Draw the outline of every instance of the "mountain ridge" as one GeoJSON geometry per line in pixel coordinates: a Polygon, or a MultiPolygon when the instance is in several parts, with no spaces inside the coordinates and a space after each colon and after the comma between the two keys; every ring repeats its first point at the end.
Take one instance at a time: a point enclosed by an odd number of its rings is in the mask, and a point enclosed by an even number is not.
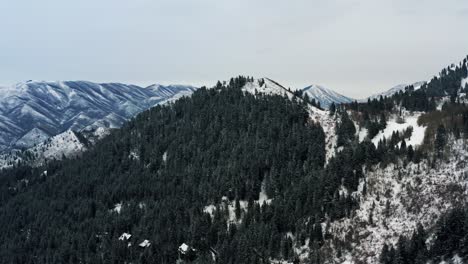
{"type": "Polygon", "coordinates": [[[320,106],[328,109],[332,103],[339,104],[350,103],[354,101],[354,99],[343,95],[333,90],[317,84],[313,84],[299,90],[304,94],[308,94],[309,99],[314,99],[319,102],[320,102],[320,106]]]}
{"type": "Polygon", "coordinates": [[[406,87],[411,86],[413,86],[415,90],[419,89],[421,86],[427,83],[426,81],[420,81],[416,82],[408,84],[401,84],[394,86],[391,88],[385,91],[371,95],[368,97],[364,99],[361,100],[364,101],[365,101],[369,99],[379,99],[381,95],[382,96],[384,97],[387,96],[391,96],[401,91],[404,91],[406,87]]]}
{"type": "Polygon", "coordinates": [[[146,87],[117,83],[97,83],[86,81],[27,81],[18,83],[12,86],[0,88],[0,151],[24,147],[29,147],[40,142],[45,138],[59,134],[69,129],[78,131],[83,130],[92,130],[102,126],[112,128],[118,127],[124,122],[138,113],[158,104],[168,102],[190,94],[198,88],[187,85],[153,85],[146,87]],[[27,140],[23,140],[16,145],[17,140],[28,138],[28,133],[34,133],[39,131],[42,136],[36,137],[32,136],[27,140]]]}

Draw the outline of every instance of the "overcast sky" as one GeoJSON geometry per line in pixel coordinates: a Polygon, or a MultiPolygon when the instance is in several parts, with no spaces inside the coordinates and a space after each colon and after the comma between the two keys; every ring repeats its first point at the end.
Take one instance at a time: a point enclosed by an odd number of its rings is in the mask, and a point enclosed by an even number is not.
{"type": "Polygon", "coordinates": [[[320,84],[352,97],[363,97],[398,84],[428,79],[450,63],[459,61],[468,54],[468,1],[464,0],[347,0],[171,0],[83,0],[75,1],[53,0],[0,0],[0,84],[7,85],[26,80],[86,80],[104,82],[110,81],[139,84],[160,83],[186,83],[211,86],[218,79],[224,80],[240,74],[258,77],[268,77],[293,88],[301,88],[313,83],[320,84]]]}

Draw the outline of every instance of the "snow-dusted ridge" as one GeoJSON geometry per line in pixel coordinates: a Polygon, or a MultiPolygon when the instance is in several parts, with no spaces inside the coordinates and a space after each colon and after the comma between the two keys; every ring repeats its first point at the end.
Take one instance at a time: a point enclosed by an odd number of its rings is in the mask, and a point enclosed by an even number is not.
{"type": "Polygon", "coordinates": [[[383,97],[388,97],[393,95],[401,91],[404,91],[406,87],[410,86],[411,85],[413,86],[415,90],[417,90],[427,82],[423,81],[420,81],[410,84],[400,84],[393,87],[383,92],[374,94],[364,99],[360,100],[361,102],[365,102],[369,99],[378,99],[382,96],[383,97]]]}
{"type": "Polygon", "coordinates": [[[117,83],[96,83],[84,81],[58,81],[54,82],[36,81],[28,81],[8,87],[0,87],[0,151],[31,147],[42,142],[46,138],[56,135],[68,130],[78,131],[85,130],[92,130],[102,127],[115,128],[120,126],[124,122],[138,113],[156,105],[172,101],[184,96],[190,95],[197,88],[192,86],[178,85],[153,85],[145,88],[140,86],[117,83]]]}
{"type": "Polygon", "coordinates": [[[277,95],[286,96],[290,99],[294,97],[294,94],[289,90],[275,81],[272,80],[268,78],[261,78],[263,79],[259,79],[252,81],[254,82],[248,82],[242,89],[243,91],[251,93],[251,94],[260,93],[272,95],[277,95]]]}
{"type": "Polygon", "coordinates": [[[52,160],[60,160],[63,158],[70,158],[78,156],[84,151],[88,149],[88,144],[93,144],[98,140],[110,133],[109,129],[103,127],[91,132],[82,133],[83,138],[80,138],[76,132],[69,130],[49,138],[40,143],[22,151],[13,151],[13,152],[0,155],[0,168],[6,168],[11,167],[21,161],[32,166],[41,166],[46,162],[52,160]],[[86,140],[88,142],[83,142],[82,140],[86,140]]]}
{"type": "Polygon", "coordinates": [[[302,89],[301,90],[303,94],[307,94],[307,95],[311,100],[315,99],[318,103],[319,101],[321,106],[328,109],[332,103],[339,104],[350,103],[354,101],[354,99],[348,97],[338,93],[332,90],[322,86],[313,84],[302,89]]]}
{"type": "Polygon", "coordinates": [[[0,154],[0,168],[10,167],[20,161],[25,162],[33,166],[38,166],[49,160],[75,157],[88,148],[87,144],[92,144],[109,133],[109,128],[118,128],[126,121],[140,112],[156,105],[171,102],[185,96],[190,96],[196,89],[195,87],[180,85],[154,85],[143,88],[138,86],[116,83],[100,84],[82,81],[72,82],[39,82],[29,81],[24,83],[20,83],[8,88],[0,88],[0,113],[0,154]],[[81,133],[81,140],[85,137],[86,142],[81,142],[76,132],[81,133]]]}

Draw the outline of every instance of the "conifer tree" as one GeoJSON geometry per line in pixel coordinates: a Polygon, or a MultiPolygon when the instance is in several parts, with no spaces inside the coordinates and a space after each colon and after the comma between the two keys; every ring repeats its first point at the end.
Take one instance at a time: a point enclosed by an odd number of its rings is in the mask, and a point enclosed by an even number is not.
{"type": "Polygon", "coordinates": [[[437,156],[438,157],[440,158],[441,157],[446,144],[446,136],[447,138],[445,126],[441,124],[437,129],[436,136],[434,144],[435,149],[437,156]]]}
{"type": "Polygon", "coordinates": [[[329,109],[330,113],[330,115],[334,115],[336,111],[336,106],[334,102],[331,103],[333,104],[331,104],[329,109]]]}
{"type": "Polygon", "coordinates": [[[413,161],[414,153],[414,151],[412,145],[409,145],[407,152],[407,157],[408,161],[411,161],[409,162],[413,161]]]}

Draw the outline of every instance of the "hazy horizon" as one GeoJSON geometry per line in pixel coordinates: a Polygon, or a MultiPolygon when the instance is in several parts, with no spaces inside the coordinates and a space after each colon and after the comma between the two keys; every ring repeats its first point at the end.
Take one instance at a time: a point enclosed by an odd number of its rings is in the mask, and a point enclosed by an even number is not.
{"type": "Polygon", "coordinates": [[[273,0],[224,2],[213,0],[191,1],[187,0],[157,1],[142,0],[130,1],[115,0],[67,2],[56,0],[39,1],[0,2],[2,14],[0,49],[0,84],[4,86],[27,80],[84,80],[96,82],[117,82],[140,85],[174,83],[211,86],[217,81],[240,75],[271,78],[286,86],[296,89],[313,84],[321,85],[353,98],[362,98],[400,84],[428,80],[449,64],[458,62],[468,54],[468,35],[463,33],[463,27],[468,24],[468,2],[460,0],[436,1],[380,1],[362,0],[354,1],[334,0],[325,2],[300,0],[291,2],[273,0]]]}

